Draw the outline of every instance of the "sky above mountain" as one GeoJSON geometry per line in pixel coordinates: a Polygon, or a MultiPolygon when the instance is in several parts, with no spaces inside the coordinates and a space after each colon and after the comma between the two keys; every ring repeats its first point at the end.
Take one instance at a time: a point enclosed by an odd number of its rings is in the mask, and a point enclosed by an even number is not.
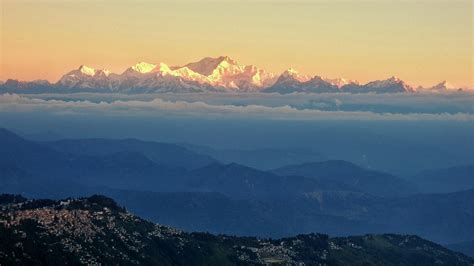
{"type": "Polygon", "coordinates": [[[338,1],[334,3],[327,1],[276,1],[227,1],[223,2],[201,1],[63,1],[19,1],[5,0],[0,3],[1,13],[0,80],[11,78],[23,80],[47,79],[55,83],[63,74],[65,69],[73,69],[82,64],[119,73],[140,61],[155,63],[164,62],[171,66],[195,62],[206,56],[228,55],[245,64],[253,64],[272,73],[281,73],[290,66],[305,74],[347,78],[364,82],[381,79],[395,75],[413,85],[432,86],[446,79],[455,87],[472,87],[473,60],[472,41],[472,1],[338,1]]]}

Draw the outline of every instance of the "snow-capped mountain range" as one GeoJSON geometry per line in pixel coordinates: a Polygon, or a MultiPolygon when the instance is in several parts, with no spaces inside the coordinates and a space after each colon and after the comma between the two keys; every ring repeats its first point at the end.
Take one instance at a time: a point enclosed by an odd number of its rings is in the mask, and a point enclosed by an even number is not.
{"type": "Polygon", "coordinates": [[[342,78],[330,79],[317,76],[312,76],[301,75],[295,70],[291,68],[278,75],[266,71],[252,65],[243,65],[227,56],[221,56],[216,58],[206,57],[197,62],[190,63],[183,66],[170,66],[162,62],[153,64],[142,62],[128,68],[121,74],[113,73],[105,69],[95,69],[84,65],[63,75],[58,82],[51,84],[46,81],[21,82],[14,80],[8,80],[0,86],[0,92],[17,92],[26,91],[41,92],[45,91],[52,92],[121,92],[125,93],[170,92],[243,92],[284,93],[303,92],[311,93],[334,92],[368,93],[366,92],[387,93],[412,92],[423,90],[438,91],[449,90],[447,83],[443,82],[431,88],[425,89],[419,87],[415,89],[396,77],[383,80],[372,81],[362,85],[356,81],[348,81],[342,78]]]}
{"type": "Polygon", "coordinates": [[[256,91],[272,85],[276,79],[275,75],[264,70],[251,65],[243,65],[232,59],[226,56],[214,58],[207,57],[197,62],[187,64],[183,66],[169,66],[163,62],[155,64],[141,62],[128,68],[121,74],[114,74],[107,70],[98,70],[85,66],[81,66],[77,69],[67,73],[57,82],[60,86],[69,89],[90,89],[92,88],[131,92],[136,91],[164,92],[213,91],[224,91],[228,90],[237,91],[256,91]]]}

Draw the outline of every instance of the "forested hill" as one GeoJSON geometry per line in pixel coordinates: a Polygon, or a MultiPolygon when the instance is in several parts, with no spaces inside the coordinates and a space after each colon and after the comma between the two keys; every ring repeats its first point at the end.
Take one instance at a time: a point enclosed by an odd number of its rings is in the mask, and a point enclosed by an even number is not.
{"type": "Polygon", "coordinates": [[[313,265],[430,265],[438,264],[451,265],[474,265],[474,259],[449,250],[441,246],[413,235],[397,235],[389,234],[331,238],[321,234],[311,234],[275,240],[250,237],[217,236],[205,233],[188,233],[146,221],[128,212],[109,198],[97,195],[85,198],[58,200],[28,200],[20,196],[8,195],[0,195],[0,265],[15,265],[28,264],[32,265],[111,264],[200,265],[260,265],[264,264],[313,265]]]}

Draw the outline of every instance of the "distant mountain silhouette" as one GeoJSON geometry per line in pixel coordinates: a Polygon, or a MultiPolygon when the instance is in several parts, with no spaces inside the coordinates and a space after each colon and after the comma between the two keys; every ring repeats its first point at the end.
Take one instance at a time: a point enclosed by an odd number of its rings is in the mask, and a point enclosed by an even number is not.
{"type": "Polygon", "coordinates": [[[418,184],[418,185],[423,192],[432,193],[446,193],[464,190],[469,189],[474,189],[474,164],[469,165],[464,165],[440,169],[429,170],[421,172],[413,177],[413,181],[418,184]]]}
{"type": "Polygon", "coordinates": [[[216,163],[196,170],[191,172],[190,187],[197,188],[203,191],[219,192],[230,196],[234,198],[260,199],[285,198],[304,195],[302,194],[325,189],[317,181],[304,177],[292,177],[282,176],[233,163],[227,165],[216,163]]]}
{"type": "Polygon", "coordinates": [[[211,159],[211,164],[196,168],[198,164],[192,161],[195,157],[199,163],[210,159],[180,147],[150,143],[151,150],[142,149],[143,142],[124,140],[69,140],[65,142],[35,142],[26,140],[6,130],[0,131],[0,191],[32,196],[38,198],[57,198],[88,195],[99,193],[112,196],[131,210],[151,220],[177,226],[184,229],[243,235],[249,234],[275,237],[293,235],[298,233],[323,232],[338,235],[391,232],[412,233],[443,243],[455,243],[474,239],[473,223],[474,219],[474,189],[449,194],[410,195],[414,189],[402,179],[386,173],[365,169],[345,161],[329,161],[284,167],[271,172],[264,171],[234,163],[224,164],[211,159]],[[166,159],[167,150],[172,156],[166,159]]]}
{"type": "Polygon", "coordinates": [[[273,170],[274,173],[285,176],[291,175],[308,177],[322,181],[326,181],[330,180],[336,183],[344,184],[356,188],[361,191],[374,195],[381,196],[398,196],[411,194],[417,191],[416,190],[415,186],[402,179],[386,173],[365,169],[346,161],[335,160],[321,162],[309,163],[287,166],[273,170]]]}
{"type": "Polygon", "coordinates": [[[448,248],[455,251],[460,252],[472,258],[474,258],[474,241],[468,241],[466,242],[458,243],[447,245],[448,248]]]}
{"type": "Polygon", "coordinates": [[[132,152],[137,152],[142,154],[154,162],[160,164],[176,167],[180,167],[188,169],[198,168],[209,164],[216,161],[208,156],[198,154],[180,146],[174,144],[162,143],[147,141],[142,141],[134,139],[115,140],[107,139],[69,139],[63,140],[41,143],[48,147],[63,153],[68,153],[80,155],[101,156],[125,151],[132,152]]]}
{"type": "Polygon", "coordinates": [[[182,229],[194,231],[205,231],[238,235],[258,235],[264,237],[279,237],[312,232],[323,232],[333,235],[342,235],[389,232],[404,233],[414,233],[428,239],[442,243],[453,243],[474,239],[474,228],[472,228],[474,207],[471,203],[474,198],[474,190],[460,192],[449,194],[437,194],[417,195],[399,198],[385,198],[375,197],[368,194],[346,191],[325,191],[315,192],[303,197],[295,197],[280,199],[236,199],[213,192],[150,192],[122,190],[107,190],[99,192],[117,199],[122,204],[128,207],[131,211],[156,222],[172,225],[182,229]]]}
{"type": "Polygon", "coordinates": [[[263,170],[268,170],[287,165],[302,163],[307,162],[322,161],[327,159],[324,155],[316,151],[310,149],[296,148],[270,148],[248,149],[218,149],[205,146],[201,146],[188,144],[178,144],[190,150],[200,154],[206,154],[224,163],[232,163],[232,162],[251,167],[263,170]]]}

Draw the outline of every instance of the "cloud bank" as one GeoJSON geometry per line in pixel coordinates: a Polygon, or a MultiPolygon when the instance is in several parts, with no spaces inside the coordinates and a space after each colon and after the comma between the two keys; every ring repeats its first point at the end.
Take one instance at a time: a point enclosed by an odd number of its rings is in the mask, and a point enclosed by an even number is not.
{"type": "MultiPolygon", "coordinates": [[[[0,112],[44,112],[62,115],[98,114],[105,115],[146,116],[168,117],[172,116],[238,118],[306,120],[387,120],[392,121],[441,120],[474,121],[474,113],[422,113],[418,112],[410,113],[376,112],[368,111],[347,111],[337,110],[329,111],[312,108],[296,107],[289,105],[270,106],[259,104],[213,104],[202,101],[191,101],[164,99],[158,97],[151,100],[125,99],[104,101],[90,100],[44,99],[7,93],[0,95],[0,112]]],[[[334,104],[339,107],[345,100],[335,99],[334,104]]],[[[323,104],[318,104],[324,108],[323,104]]]]}

